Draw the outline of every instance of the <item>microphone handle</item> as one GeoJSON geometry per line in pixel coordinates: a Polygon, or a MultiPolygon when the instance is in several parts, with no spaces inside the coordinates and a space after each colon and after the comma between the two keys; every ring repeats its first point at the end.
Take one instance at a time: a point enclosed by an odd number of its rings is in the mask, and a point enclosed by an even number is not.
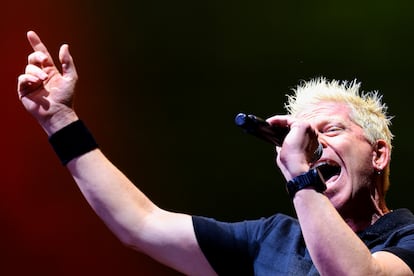
{"type": "Polygon", "coordinates": [[[283,127],[279,126],[271,125],[263,119],[254,115],[250,114],[248,115],[243,113],[239,113],[235,118],[235,122],[237,126],[241,127],[245,132],[251,134],[268,142],[276,146],[282,146],[283,141],[287,135],[289,131],[289,127],[283,127]]]}
{"type": "MultiPolygon", "coordinates": [[[[244,113],[240,113],[236,115],[235,120],[236,125],[242,128],[244,131],[276,146],[282,146],[284,140],[290,130],[288,127],[284,127],[272,125],[267,122],[263,119],[254,115],[250,114],[248,115],[244,113]]],[[[315,162],[321,157],[323,152],[323,146],[319,143],[318,147],[315,151],[311,162],[315,162]]]]}

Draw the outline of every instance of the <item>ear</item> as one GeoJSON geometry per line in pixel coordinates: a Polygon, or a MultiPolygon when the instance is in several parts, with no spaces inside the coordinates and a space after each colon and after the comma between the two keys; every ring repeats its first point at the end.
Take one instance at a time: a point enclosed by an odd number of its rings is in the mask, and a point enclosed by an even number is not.
{"type": "Polygon", "coordinates": [[[376,171],[380,171],[384,170],[390,161],[390,146],[384,141],[386,140],[379,139],[381,140],[377,140],[374,146],[373,151],[373,156],[372,163],[373,161],[373,166],[376,171]]]}

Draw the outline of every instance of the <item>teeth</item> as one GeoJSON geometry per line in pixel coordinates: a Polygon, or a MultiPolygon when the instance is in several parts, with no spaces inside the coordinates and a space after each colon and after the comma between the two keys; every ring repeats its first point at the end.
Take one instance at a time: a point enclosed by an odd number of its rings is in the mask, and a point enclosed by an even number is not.
{"type": "Polygon", "coordinates": [[[326,160],[315,164],[313,167],[313,168],[317,168],[321,166],[325,166],[327,165],[329,166],[340,167],[337,163],[331,160],[326,160]]]}

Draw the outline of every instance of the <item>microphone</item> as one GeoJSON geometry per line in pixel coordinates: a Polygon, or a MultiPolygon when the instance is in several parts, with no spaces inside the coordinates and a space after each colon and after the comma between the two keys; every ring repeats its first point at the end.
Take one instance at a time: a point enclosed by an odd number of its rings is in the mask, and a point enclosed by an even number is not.
{"type": "MultiPolygon", "coordinates": [[[[263,119],[254,115],[250,114],[248,115],[244,113],[240,113],[236,115],[235,120],[236,125],[240,127],[247,133],[255,136],[259,138],[276,146],[281,147],[285,138],[290,130],[288,127],[284,127],[280,126],[272,125],[267,122],[263,119]]],[[[323,151],[323,146],[319,143],[317,148],[314,153],[311,162],[314,162],[321,158],[323,151]]]]}

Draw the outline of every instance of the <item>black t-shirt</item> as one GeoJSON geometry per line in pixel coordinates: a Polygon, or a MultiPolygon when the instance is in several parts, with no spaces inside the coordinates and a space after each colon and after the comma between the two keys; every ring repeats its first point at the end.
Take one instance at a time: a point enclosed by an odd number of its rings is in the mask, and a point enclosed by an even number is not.
{"type": "MultiPolygon", "coordinates": [[[[208,218],[194,216],[193,221],[196,237],[203,252],[212,266],[219,275],[319,275],[311,259],[303,239],[298,220],[282,214],[277,214],[268,218],[232,223],[221,222],[208,218]]],[[[358,235],[372,253],[379,251],[387,251],[399,256],[414,272],[414,216],[408,209],[398,209],[383,216],[376,222],[358,235]]]]}

